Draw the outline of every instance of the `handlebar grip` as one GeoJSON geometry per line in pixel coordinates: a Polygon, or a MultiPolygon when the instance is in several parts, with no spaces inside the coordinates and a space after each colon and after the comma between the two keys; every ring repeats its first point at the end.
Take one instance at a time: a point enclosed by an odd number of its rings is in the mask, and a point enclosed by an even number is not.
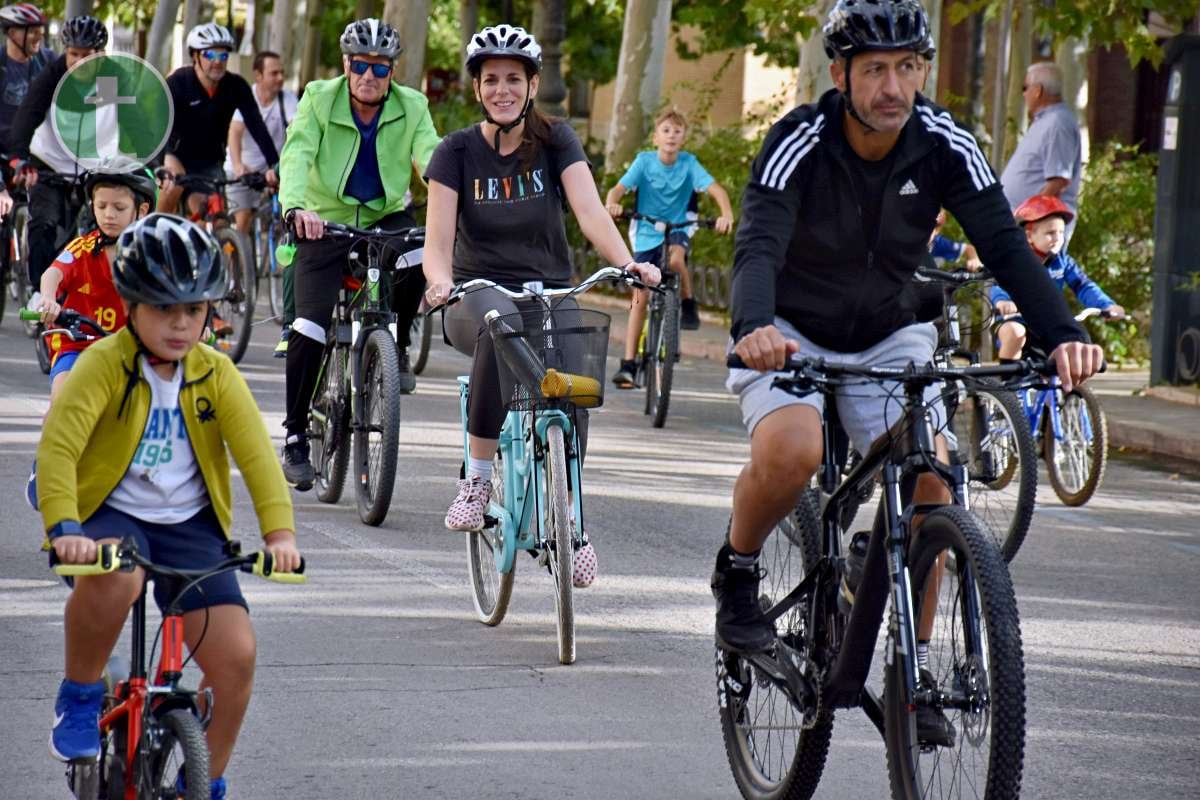
{"type": "Polygon", "coordinates": [[[51,564],[55,573],[61,576],[90,576],[106,574],[116,571],[121,567],[121,561],[118,557],[118,545],[109,543],[98,546],[97,558],[95,562],[86,564],[64,564],[59,561],[56,551],[51,548],[50,555],[51,564]]]}
{"type": "Polygon", "coordinates": [[[746,369],[748,368],[739,356],[735,354],[728,354],[726,360],[726,366],[732,369],[746,369]]]}
{"type": "Polygon", "coordinates": [[[19,310],[19,318],[24,321],[41,321],[41,313],[30,309],[23,309],[25,308],[19,310]]]}
{"type": "Polygon", "coordinates": [[[306,565],[303,557],[297,571],[289,573],[275,572],[273,566],[273,557],[271,553],[264,551],[259,551],[249,571],[256,575],[276,582],[288,584],[302,584],[307,582],[307,577],[304,573],[306,565]]]}

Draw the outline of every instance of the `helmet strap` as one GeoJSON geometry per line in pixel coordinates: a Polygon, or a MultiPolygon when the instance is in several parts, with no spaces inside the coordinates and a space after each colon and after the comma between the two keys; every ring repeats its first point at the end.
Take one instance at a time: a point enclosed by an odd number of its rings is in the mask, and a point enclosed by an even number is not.
{"type": "MultiPolygon", "coordinates": [[[[506,124],[502,124],[493,119],[484,104],[480,102],[486,121],[493,125],[497,128],[494,138],[494,148],[499,155],[500,151],[500,144],[501,134],[506,134],[510,132],[523,122],[532,106],[532,97],[527,97],[521,112],[516,119],[511,122],[506,124]]],[[[531,85],[527,81],[527,86],[531,85]]]]}

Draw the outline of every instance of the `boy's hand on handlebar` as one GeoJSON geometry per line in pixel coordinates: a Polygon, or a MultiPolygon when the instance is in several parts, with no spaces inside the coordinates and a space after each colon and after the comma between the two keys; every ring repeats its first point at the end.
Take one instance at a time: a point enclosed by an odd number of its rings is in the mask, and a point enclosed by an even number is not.
{"type": "Polygon", "coordinates": [[[296,208],[292,213],[294,228],[298,237],[302,239],[309,239],[314,240],[322,238],[324,234],[324,222],[316,212],[296,208]]]}
{"type": "Polygon", "coordinates": [[[1069,393],[1077,386],[1101,370],[1104,361],[1103,349],[1098,345],[1075,342],[1066,342],[1061,344],[1051,353],[1050,360],[1054,362],[1064,392],[1069,393]]]}
{"type": "Polygon", "coordinates": [[[85,536],[75,535],[64,535],[53,539],[52,546],[60,562],[64,564],[89,564],[96,561],[98,549],[95,541],[85,536]]]}
{"type": "Polygon", "coordinates": [[[1107,318],[1115,320],[1123,319],[1126,315],[1126,312],[1124,308],[1118,304],[1114,304],[1107,307],[1102,310],[1103,315],[1107,318]]]}
{"type": "Polygon", "coordinates": [[[721,216],[716,218],[713,228],[716,233],[723,235],[727,234],[732,230],[734,219],[729,216],[721,216]]]}
{"type": "Polygon", "coordinates": [[[994,308],[997,314],[1005,316],[1017,314],[1018,310],[1016,304],[1011,301],[1004,300],[996,303],[994,308]]]}
{"type": "Polygon", "coordinates": [[[626,272],[634,274],[646,285],[650,287],[657,286],[661,280],[661,273],[659,268],[650,263],[640,262],[635,262],[626,267],[626,272]]]}
{"type": "Polygon", "coordinates": [[[61,306],[54,298],[43,295],[34,310],[41,313],[41,319],[42,323],[48,325],[53,324],[58,317],[61,311],[61,306]]]}
{"type": "Polygon", "coordinates": [[[747,368],[761,371],[782,370],[786,365],[788,356],[799,352],[800,346],[797,341],[786,339],[775,325],[765,325],[743,336],[734,347],[734,352],[743,362],[747,368]]]}
{"type": "Polygon", "coordinates": [[[296,571],[301,565],[301,556],[296,546],[294,533],[290,530],[280,529],[268,533],[264,538],[266,545],[265,550],[273,556],[273,571],[288,573],[296,571]]]}
{"type": "Polygon", "coordinates": [[[613,218],[618,219],[621,217],[624,211],[623,207],[618,203],[610,203],[605,206],[606,210],[613,218]]]}

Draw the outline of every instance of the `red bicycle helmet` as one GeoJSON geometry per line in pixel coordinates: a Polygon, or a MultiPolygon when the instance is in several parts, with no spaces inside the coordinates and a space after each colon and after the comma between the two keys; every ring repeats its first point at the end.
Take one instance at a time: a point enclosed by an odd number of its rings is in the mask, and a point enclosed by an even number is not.
{"type": "Polygon", "coordinates": [[[1065,223],[1070,223],[1075,215],[1059,198],[1045,195],[1034,195],[1021,203],[1014,211],[1014,216],[1018,224],[1022,226],[1053,216],[1061,216],[1065,223]]]}

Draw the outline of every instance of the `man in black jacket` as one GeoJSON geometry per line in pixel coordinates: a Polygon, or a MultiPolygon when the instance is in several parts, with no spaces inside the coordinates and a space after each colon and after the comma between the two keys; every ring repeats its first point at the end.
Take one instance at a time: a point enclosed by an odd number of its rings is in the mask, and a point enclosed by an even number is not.
{"type": "MultiPolygon", "coordinates": [[[[925,12],[916,0],[838,1],[823,32],[835,87],[814,104],[797,107],[771,129],[752,168],[735,248],[732,333],[734,351],[750,369],[731,371],[728,386],[737,393],[751,440],[751,460],[736,481],[730,539],[720,550],[711,586],[718,601],[716,633],[718,644],[730,651],[751,652],[769,649],[776,637],[759,604],[758,553],[771,530],[795,505],[822,457],[820,394],[799,399],[771,386],[773,374],[795,352],[858,364],[893,366],[930,361],[936,341],[932,324],[918,324],[897,300],[925,252],[941,206],[954,214],[999,282],[1016,298],[1031,324],[1050,342],[1065,390],[1095,373],[1103,358],[1099,347],[1090,345],[1015,225],[1001,187],[971,134],[919,93],[934,46],[925,12]]],[[[837,398],[839,417],[861,453],[895,421],[896,403],[889,407],[886,392],[863,385],[837,398]]],[[[917,717],[919,733],[925,743],[949,746],[955,740],[952,725],[939,712],[917,717]]],[[[946,492],[934,475],[921,475],[917,502],[948,502],[946,492]]],[[[939,455],[947,457],[946,442],[939,437],[939,455]]]]}

